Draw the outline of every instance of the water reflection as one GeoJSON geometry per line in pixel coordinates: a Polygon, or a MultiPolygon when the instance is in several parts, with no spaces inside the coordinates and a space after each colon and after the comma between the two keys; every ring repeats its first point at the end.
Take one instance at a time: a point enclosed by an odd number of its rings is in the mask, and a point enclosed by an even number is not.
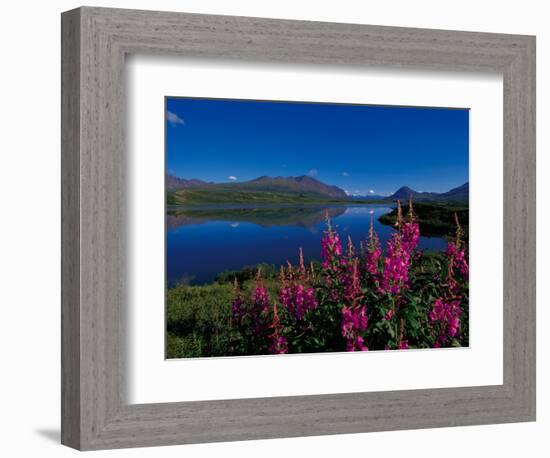
{"type": "MultiPolygon", "coordinates": [[[[306,262],[319,258],[322,233],[326,229],[325,216],[327,211],[333,225],[341,234],[343,241],[350,236],[355,244],[367,238],[372,214],[375,228],[384,247],[394,229],[379,222],[378,218],[392,210],[388,205],[356,205],[316,206],[275,205],[269,206],[242,206],[172,207],[168,209],[166,217],[167,279],[169,286],[176,283],[197,284],[212,282],[221,271],[238,270],[246,266],[252,266],[262,263],[281,265],[288,261],[298,263],[299,247],[303,249],[306,262]]],[[[420,237],[420,249],[444,250],[447,243],[440,237],[420,237]]]]}

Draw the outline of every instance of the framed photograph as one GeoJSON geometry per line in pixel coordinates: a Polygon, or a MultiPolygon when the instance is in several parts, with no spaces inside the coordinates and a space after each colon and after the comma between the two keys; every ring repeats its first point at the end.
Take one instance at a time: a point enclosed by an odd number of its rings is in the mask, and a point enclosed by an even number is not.
{"type": "Polygon", "coordinates": [[[62,443],[81,450],[302,436],[535,420],[535,38],[526,36],[82,7],[62,14],[62,443]]]}
{"type": "Polygon", "coordinates": [[[166,97],[166,315],[167,319],[166,358],[178,358],[458,347],[469,347],[469,263],[468,259],[469,187],[469,109],[438,108],[166,97]],[[402,183],[412,184],[418,191],[402,183]]]}

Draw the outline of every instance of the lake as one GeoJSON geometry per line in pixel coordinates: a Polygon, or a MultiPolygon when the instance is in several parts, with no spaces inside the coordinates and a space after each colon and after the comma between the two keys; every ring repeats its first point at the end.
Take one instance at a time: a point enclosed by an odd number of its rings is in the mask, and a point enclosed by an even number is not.
{"type": "MultiPolygon", "coordinates": [[[[306,263],[321,256],[321,238],[326,227],[325,214],[328,210],[333,227],[338,230],[344,247],[349,235],[358,249],[360,240],[367,240],[372,213],[375,227],[384,248],[394,229],[379,222],[377,218],[393,210],[389,205],[355,204],[324,206],[266,205],[261,207],[240,205],[193,207],[172,207],[168,209],[166,220],[166,272],[168,287],[179,283],[198,285],[212,282],[219,273],[228,270],[238,270],[246,266],[254,266],[261,263],[273,264],[277,266],[286,265],[287,260],[294,264],[298,263],[300,246],[303,250],[306,263]]],[[[420,237],[419,248],[430,250],[445,250],[447,241],[438,237],[420,237]]]]}

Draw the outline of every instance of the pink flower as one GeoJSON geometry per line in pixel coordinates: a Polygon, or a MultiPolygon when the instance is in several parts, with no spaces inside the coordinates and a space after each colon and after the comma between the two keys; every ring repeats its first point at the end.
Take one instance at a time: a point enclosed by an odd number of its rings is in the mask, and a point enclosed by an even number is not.
{"type": "Polygon", "coordinates": [[[375,248],[375,249],[367,251],[366,258],[366,271],[373,275],[378,273],[378,262],[381,256],[382,252],[381,248],[375,248]]]}
{"type": "Polygon", "coordinates": [[[266,288],[261,285],[257,285],[254,291],[254,295],[253,300],[254,304],[254,308],[260,311],[267,311],[269,304],[269,296],[266,288]]]}
{"type": "Polygon", "coordinates": [[[282,336],[276,336],[271,339],[269,348],[269,352],[273,354],[284,354],[288,353],[288,343],[286,337],[282,336]]]}
{"type": "Polygon", "coordinates": [[[469,270],[468,262],[467,262],[464,250],[461,250],[454,242],[449,242],[447,247],[446,254],[452,261],[454,266],[456,266],[462,276],[466,279],[468,278],[469,270]]]}
{"type": "Polygon", "coordinates": [[[408,249],[402,242],[400,233],[394,233],[388,242],[384,267],[380,289],[381,292],[386,293],[397,294],[403,289],[407,289],[409,280],[408,275],[410,264],[410,253],[408,249]]]}
{"type": "Polygon", "coordinates": [[[420,234],[419,226],[415,221],[403,223],[401,228],[402,242],[405,249],[410,252],[417,248],[420,234]]]}
{"type": "Polygon", "coordinates": [[[293,306],[292,301],[292,292],[291,288],[287,286],[283,286],[279,291],[279,299],[281,303],[286,309],[290,311],[291,310],[293,306]]]}
{"type": "Polygon", "coordinates": [[[412,196],[409,197],[409,206],[408,221],[403,220],[400,201],[397,202],[397,220],[396,225],[399,231],[393,234],[387,244],[386,257],[384,261],[384,267],[380,291],[387,293],[396,294],[408,288],[409,278],[409,272],[411,261],[415,259],[415,250],[419,242],[420,230],[414,214],[412,203],[412,196]]]}
{"type": "Polygon", "coordinates": [[[282,305],[298,320],[302,320],[307,311],[310,310],[316,309],[318,304],[315,295],[315,290],[311,287],[306,287],[301,284],[296,284],[289,286],[285,286],[279,290],[279,299],[282,305]]]}
{"type": "Polygon", "coordinates": [[[338,262],[340,260],[338,259],[342,254],[342,248],[339,236],[337,232],[332,229],[328,215],[328,211],[326,216],[327,220],[327,228],[321,241],[322,246],[323,268],[328,270],[334,262],[338,262]]]}
{"type": "Polygon", "coordinates": [[[315,297],[315,293],[312,287],[307,288],[302,285],[295,285],[294,298],[295,314],[297,319],[300,320],[302,319],[307,311],[315,309],[317,306],[317,301],[315,297]]]}
{"type": "Polygon", "coordinates": [[[342,321],[341,325],[342,335],[346,342],[346,351],[357,351],[355,350],[365,351],[369,349],[364,344],[364,340],[360,333],[366,331],[368,324],[368,318],[365,305],[358,307],[343,307],[342,312],[342,321]]]}
{"type": "Polygon", "coordinates": [[[366,269],[369,273],[374,275],[378,273],[378,262],[381,256],[382,252],[378,236],[376,232],[373,228],[373,217],[371,214],[371,219],[369,233],[369,242],[366,253],[365,258],[366,269]]]}
{"type": "Polygon", "coordinates": [[[270,305],[268,292],[261,280],[260,273],[259,270],[256,280],[256,285],[254,291],[252,300],[253,304],[250,313],[253,323],[253,331],[257,336],[264,334],[266,325],[265,321],[270,305]]]}
{"type": "Polygon", "coordinates": [[[418,244],[420,235],[420,231],[413,208],[412,197],[412,193],[409,196],[409,202],[408,221],[400,223],[400,229],[402,237],[402,242],[406,250],[410,252],[414,251],[418,244]]]}
{"type": "Polygon", "coordinates": [[[385,293],[398,294],[401,290],[408,289],[410,264],[415,254],[414,250],[416,249],[419,239],[419,227],[415,220],[414,213],[412,207],[412,198],[409,201],[409,221],[404,222],[403,220],[400,202],[398,200],[397,207],[398,214],[396,225],[399,231],[394,233],[388,242],[387,247],[381,284],[379,288],[381,292],[385,293]]]}
{"type": "Polygon", "coordinates": [[[323,263],[323,267],[326,268],[333,262],[336,257],[340,256],[342,251],[341,247],[341,243],[338,234],[335,232],[327,232],[322,241],[322,254],[324,262],[323,263]]]}
{"type": "Polygon", "coordinates": [[[402,340],[404,341],[399,342],[398,347],[398,349],[409,349],[408,341],[406,340],[402,340]]]}
{"type": "Polygon", "coordinates": [[[369,350],[367,346],[365,345],[364,344],[364,338],[359,335],[357,336],[356,336],[352,346],[347,345],[347,351],[357,351],[355,350],[363,351],[367,351],[369,350]]]}
{"type": "Polygon", "coordinates": [[[438,298],[435,302],[433,308],[428,314],[428,318],[432,325],[437,325],[439,329],[437,340],[436,339],[437,348],[444,344],[451,338],[455,337],[458,333],[460,325],[460,316],[462,312],[459,300],[446,300],[442,298],[438,298]]]}

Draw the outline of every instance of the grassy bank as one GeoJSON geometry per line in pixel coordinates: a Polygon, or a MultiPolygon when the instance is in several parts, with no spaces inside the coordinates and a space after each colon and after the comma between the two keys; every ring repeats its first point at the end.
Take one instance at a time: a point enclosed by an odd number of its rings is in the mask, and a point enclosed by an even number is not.
{"type": "Polygon", "coordinates": [[[303,193],[257,190],[235,190],[230,187],[225,188],[218,186],[215,188],[196,188],[186,189],[168,193],[166,202],[170,205],[197,205],[220,204],[299,204],[349,203],[348,199],[331,198],[312,193],[303,193]]]}
{"type": "MultiPolygon", "coordinates": [[[[223,274],[223,278],[212,284],[196,286],[179,285],[167,290],[166,305],[166,327],[167,335],[166,354],[167,358],[205,357],[212,356],[230,356],[231,352],[230,340],[232,336],[231,329],[231,305],[233,298],[233,282],[235,277],[242,279],[243,290],[244,294],[252,294],[254,282],[255,269],[247,268],[242,271],[223,274]]],[[[268,276],[266,286],[272,296],[276,298],[276,281],[268,276]]]]}
{"type": "Polygon", "coordinates": [[[167,290],[166,302],[167,358],[173,358],[215,356],[221,356],[230,354],[230,347],[231,329],[230,322],[231,304],[234,293],[234,282],[236,278],[242,287],[245,294],[251,294],[259,267],[268,289],[272,295],[276,296],[276,280],[278,272],[274,265],[263,264],[258,266],[249,266],[237,271],[229,271],[221,272],[213,283],[199,286],[178,285],[167,290]]]}

